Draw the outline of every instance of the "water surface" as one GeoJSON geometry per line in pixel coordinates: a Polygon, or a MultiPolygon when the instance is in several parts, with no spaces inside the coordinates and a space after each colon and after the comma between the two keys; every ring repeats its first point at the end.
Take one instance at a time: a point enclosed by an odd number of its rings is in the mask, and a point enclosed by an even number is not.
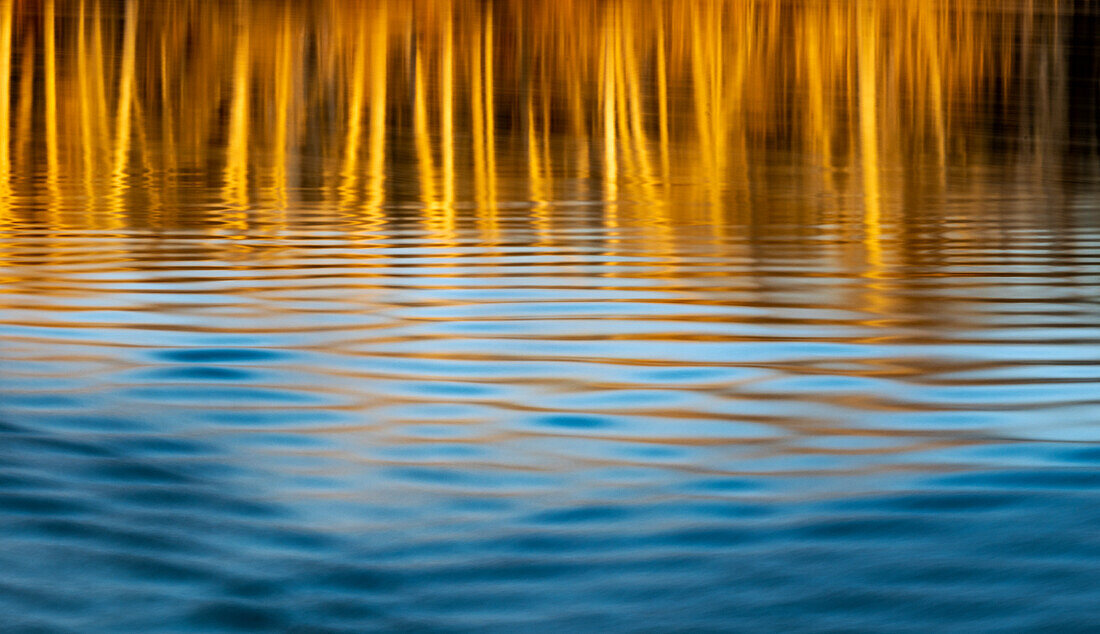
{"type": "Polygon", "coordinates": [[[1092,3],[672,1],[276,2],[0,0],[0,562],[0,629],[15,631],[796,631],[1088,631],[1100,626],[1100,180],[1096,126],[1096,20],[1092,3]]]}

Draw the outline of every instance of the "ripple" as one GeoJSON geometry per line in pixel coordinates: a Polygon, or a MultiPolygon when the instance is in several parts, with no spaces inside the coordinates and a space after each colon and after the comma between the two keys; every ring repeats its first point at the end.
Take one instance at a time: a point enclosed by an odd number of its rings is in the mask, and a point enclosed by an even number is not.
{"type": "Polygon", "coordinates": [[[155,358],[165,361],[183,363],[200,363],[204,364],[266,362],[277,360],[286,356],[285,352],[278,350],[268,350],[252,348],[193,348],[191,349],[159,350],[153,353],[155,358]]]}
{"type": "Polygon", "coordinates": [[[740,3],[528,3],[426,2],[414,13],[392,2],[131,4],[138,15],[130,119],[123,118],[124,7],[88,0],[83,26],[76,3],[56,2],[56,77],[43,75],[41,6],[18,2],[10,30],[10,155],[0,172],[0,626],[15,632],[723,631],[1094,631],[1100,618],[1100,170],[1095,163],[1094,19],[1087,12],[957,1],[900,8],[886,3],[740,3]],[[41,99],[56,79],[54,114],[41,99]]]}

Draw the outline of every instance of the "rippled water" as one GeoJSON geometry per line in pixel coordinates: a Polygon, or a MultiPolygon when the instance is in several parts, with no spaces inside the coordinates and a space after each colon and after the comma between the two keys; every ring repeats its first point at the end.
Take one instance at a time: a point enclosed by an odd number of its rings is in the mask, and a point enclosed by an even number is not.
{"type": "Polygon", "coordinates": [[[7,631],[564,631],[1088,631],[1100,626],[1100,197],[1093,4],[876,3],[668,2],[448,3],[333,3],[307,8],[279,2],[7,2],[0,14],[0,210],[0,629],[7,631]]]}

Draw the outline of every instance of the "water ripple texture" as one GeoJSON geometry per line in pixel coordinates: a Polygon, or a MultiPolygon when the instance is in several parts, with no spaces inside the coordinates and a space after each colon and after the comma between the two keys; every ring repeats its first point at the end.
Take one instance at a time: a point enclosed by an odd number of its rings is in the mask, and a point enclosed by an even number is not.
{"type": "Polygon", "coordinates": [[[1100,629],[1100,168],[1097,137],[1097,8],[1093,2],[654,0],[284,2],[280,0],[0,0],[0,630],[16,632],[722,631],[749,632],[1085,632],[1100,629]]]}

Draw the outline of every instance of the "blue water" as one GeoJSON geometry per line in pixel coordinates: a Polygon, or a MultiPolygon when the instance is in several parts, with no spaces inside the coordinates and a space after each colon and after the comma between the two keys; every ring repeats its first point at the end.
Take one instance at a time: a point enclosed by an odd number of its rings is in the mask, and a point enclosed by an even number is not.
{"type": "Polygon", "coordinates": [[[1030,631],[1088,631],[1100,620],[1100,446],[1097,441],[1099,232],[1082,213],[1081,228],[1059,234],[1031,226],[1007,244],[1022,253],[1019,265],[964,242],[965,263],[943,262],[925,269],[936,276],[892,276],[880,290],[776,239],[765,257],[724,262],[716,254],[748,248],[734,236],[702,253],[677,253],[676,267],[699,275],[670,280],[641,242],[617,232],[613,256],[604,229],[566,233],[554,247],[529,248],[530,234],[516,229],[503,245],[446,250],[452,266],[481,262],[460,283],[430,274],[444,250],[409,229],[351,240],[287,233],[276,248],[263,234],[229,242],[180,235],[69,233],[63,240],[78,245],[42,262],[33,225],[8,229],[4,243],[15,261],[3,308],[0,613],[11,631],[174,631],[565,630],[1030,631]],[[252,269],[195,253],[215,248],[278,251],[252,269]],[[881,292],[896,310],[871,309],[850,300],[858,293],[881,292]],[[980,266],[1006,275],[995,285],[971,272],[980,266]],[[122,267],[111,254],[123,247],[132,260],[122,267]],[[797,262],[821,278],[788,271],[797,262]]]}
{"type": "MultiPolygon", "coordinates": [[[[279,205],[263,192],[265,102],[258,92],[253,118],[255,186],[244,210],[229,202],[222,176],[225,137],[208,138],[204,158],[174,172],[147,158],[168,153],[149,100],[126,175],[78,179],[79,153],[54,172],[38,148],[15,162],[0,203],[0,632],[737,631],[762,632],[1086,632],[1100,630],[1100,183],[1095,138],[1039,124],[1095,112],[1039,90],[1049,77],[1030,66],[1017,110],[956,106],[952,147],[944,160],[891,160],[891,116],[882,113],[883,167],[873,175],[855,154],[830,166],[758,138],[743,185],[686,170],[672,182],[646,181],[623,158],[621,188],[614,195],[598,151],[585,171],[571,164],[583,142],[560,132],[548,150],[557,189],[535,197],[525,137],[501,121],[497,132],[498,196],[489,205],[465,189],[475,177],[460,164],[456,200],[427,202],[410,119],[392,115],[384,200],[341,188],[342,125],[299,152],[299,179],[279,205]]],[[[1067,54],[1046,39],[1019,59],[1067,54]]],[[[1064,81],[1074,96],[1093,84],[1072,73],[1064,81]]],[[[683,140],[674,163],[689,162],[699,149],[683,140]]],[[[694,135],[691,111],[674,111],[680,129],[694,135]]],[[[501,78],[499,101],[517,98],[501,78]]]]}

